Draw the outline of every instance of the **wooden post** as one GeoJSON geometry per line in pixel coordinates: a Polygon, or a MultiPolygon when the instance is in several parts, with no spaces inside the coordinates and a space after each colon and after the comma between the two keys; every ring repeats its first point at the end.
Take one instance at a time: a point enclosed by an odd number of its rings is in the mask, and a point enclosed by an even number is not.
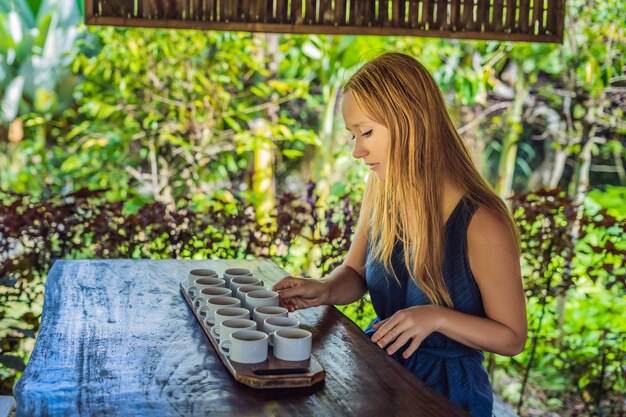
{"type": "Polygon", "coordinates": [[[408,21],[408,27],[413,28],[419,27],[418,12],[419,0],[410,0],[409,12],[408,21]]]}
{"type": "Polygon", "coordinates": [[[529,0],[520,0],[519,20],[518,25],[519,23],[519,28],[522,33],[528,33],[529,31],[528,19],[529,15],[529,0]]]}
{"type": "Polygon", "coordinates": [[[503,24],[502,20],[503,16],[503,0],[494,0],[493,21],[492,30],[500,32],[502,30],[503,24]]]}
{"type": "Polygon", "coordinates": [[[437,16],[436,25],[437,29],[444,30],[442,29],[447,29],[449,25],[448,20],[448,0],[437,0],[437,16]]]}
{"type": "Polygon", "coordinates": [[[303,9],[303,4],[305,0],[292,0],[292,22],[299,25],[303,24],[304,20],[303,9]]]}
{"type": "Polygon", "coordinates": [[[346,24],[346,0],[335,0],[335,11],[334,9],[335,18],[334,25],[337,26],[342,26],[346,24]]]}
{"type": "Polygon", "coordinates": [[[506,16],[505,27],[508,33],[512,33],[517,32],[515,24],[516,4],[516,0],[506,0],[506,16]]]}
{"type": "Polygon", "coordinates": [[[363,24],[363,14],[362,12],[363,8],[363,4],[362,0],[355,0],[351,1],[351,12],[354,26],[362,26],[363,24]]]}
{"type": "Polygon", "coordinates": [[[379,8],[380,24],[381,26],[386,27],[390,26],[389,5],[389,0],[379,0],[379,8]]]}
{"type": "Polygon", "coordinates": [[[543,25],[543,10],[544,0],[532,0],[534,1],[532,18],[531,22],[531,33],[540,34],[544,32],[543,25]]]}
{"type": "Polygon", "coordinates": [[[85,10],[84,10],[87,23],[89,23],[89,19],[93,18],[95,16],[94,12],[97,11],[96,2],[96,0],[85,0],[84,6],[85,10]]]}
{"type": "Polygon", "coordinates": [[[554,32],[558,37],[562,39],[563,35],[563,29],[565,9],[565,0],[555,0],[556,6],[556,11],[554,21],[554,32]]]}

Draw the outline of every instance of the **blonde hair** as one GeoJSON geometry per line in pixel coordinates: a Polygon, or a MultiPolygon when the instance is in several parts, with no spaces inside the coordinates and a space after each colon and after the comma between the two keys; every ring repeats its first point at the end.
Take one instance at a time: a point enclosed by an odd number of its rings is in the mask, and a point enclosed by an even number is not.
{"type": "MultiPolygon", "coordinates": [[[[519,255],[519,235],[511,214],[505,204],[493,191],[477,170],[463,140],[456,130],[447,111],[441,91],[430,74],[415,58],[399,53],[385,53],[362,66],[345,84],[343,92],[351,91],[360,109],[370,118],[388,129],[390,138],[385,182],[371,175],[366,186],[362,218],[369,221],[369,230],[374,238],[370,245],[373,254],[368,262],[381,261],[388,272],[392,270],[391,257],[397,239],[404,244],[404,260],[411,278],[433,304],[453,306],[443,278],[443,260],[445,223],[442,217],[442,180],[446,177],[466,191],[466,196],[477,205],[485,208],[507,224],[515,240],[519,255]]],[[[393,278],[398,279],[393,270],[393,278]]]]}

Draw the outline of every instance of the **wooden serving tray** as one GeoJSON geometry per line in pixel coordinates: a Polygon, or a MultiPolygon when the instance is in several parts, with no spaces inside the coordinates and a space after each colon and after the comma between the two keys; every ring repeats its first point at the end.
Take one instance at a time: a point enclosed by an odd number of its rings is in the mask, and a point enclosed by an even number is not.
{"type": "Polygon", "coordinates": [[[192,311],[197,321],[225,366],[237,381],[256,389],[286,388],[309,387],[325,379],[325,371],[312,353],[310,360],[302,361],[286,361],[275,358],[273,354],[273,347],[269,346],[267,361],[254,364],[245,364],[232,361],[218,349],[219,342],[215,340],[210,331],[212,325],[204,326],[203,317],[199,316],[192,306],[192,301],[182,283],[180,289],[187,304],[192,311]]]}

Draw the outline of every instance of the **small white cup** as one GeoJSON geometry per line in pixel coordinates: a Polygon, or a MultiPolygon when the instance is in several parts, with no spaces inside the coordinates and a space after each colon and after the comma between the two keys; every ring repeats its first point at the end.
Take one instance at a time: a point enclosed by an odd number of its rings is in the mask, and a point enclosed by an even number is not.
{"type": "Polygon", "coordinates": [[[273,341],[272,334],[276,331],[281,329],[290,328],[299,328],[300,322],[294,318],[284,317],[269,317],[264,320],[262,327],[262,331],[266,333],[270,336],[269,342],[270,346],[273,346],[273,341]]]}
{"type": "Polygon", "coordinates": [[[261,286],[257,285],[248,285],[244,286],[241,286],[237,288],[236,293],[236,297],[240,299],[242,302],[242,306],[246,307],[245,306],[245,296],[248,292],[261,289],[265,289],[261,286]]]}
{"type": "MultiPolygon", "coordinates": [[[[224,307],[216,310],[214,314],[214,328],[219,327],[222,321],[230,319],[250,319],[250,313],[247,309],[240,307],[224,307]]],[[[207,318],[202,321],[207,328],[209,324],[207,321],[207,318]]]]}
{"type": "MultiPolygon", "coordinates": [[[[255,308],[265,306],[279,306],[279,297],[277,292],[263,289],[264,290],[257,290],[246,293],[246,299],[245,304],[246,308],[253,312],[255,308]]],[[[254,318],[254,314],[252,314],[253,320],[254,318]]]]}
{"type": "Polygon", "coordinates": [[[194,286],[197,291],[201,290],[208,287],[225,287],[225,280],[215,277],[203,277],[201,278],[197,278],[194,282],[194,286]]]}
{"type": "Polygon", "coordinates": [[[212,298],[220,296],[231,296],[233,292],[229,289],[220,287],[208,287],[202,289],[197,296],[192,302],[194,309],[198,310],[197,309],[202,306],[206,306],[207,302],[212,298]]]}
{"type": "Polygon", "coordinates": [[[228,307],[240,307],[241,301],[235,297],[223,296],[217,296],[219,297],[214,297],[208,300],[206,305],[202,306],[198,309],[198,313],[200,316],[204,316],[204,323],[207,324],[214,325],[215,321],[214,315],[216,311],[221,308],[228,307]]]}
{"type": "Polygon", "coordinates": [[[249,269],[245,268],[230,268],[226,270],[225,270],[223,274],[223,278],[226,282],[226,287],[230,289],[230,283],[231,279],[240,276],[253,276],[253,271],[249,269]]]}
{"type": "Polygon", "coordinates": [[[221,321],[220,326],[216,325],[211,328],[210,332],[216,340],[225,340],[229,339],[231,334],[236,331],[241,330],[256,330],[256,322],[248,319],[228,319],[221,321]]]}
{"type": "Polygon", "coordinates": [[[228,357],[233,361],[241,363],[258,363],[263,362],[267,359],[268,349],[268,335],[262,332],[254,330],[240,330],[232,333],[229,339],[220,341],[219,346],[220,352],[228,357]]]}
{"type": "Polygon", "coordinates": [[[312,339],[312,333],[304,329],[286,328],[277,330],[271,334],[270,339],[273,344],[273,355],[278,359],[289,361],[302,361],[307,360],[311,357],[312,339]]]}
{"type": "MultiPolygon", "coordinates": [[[[193,286],[194,288],[194,281],[199,278],[211,277],[218,278],[218,272],[212,269],[194,269],[189,272],[187,279],[187,288],[188,294],[193,286]]],[[[194,298],[197,294],[190,294],[190,297],[194,298]]]]}
{"type": "Polygon", "coordinates": [[[230,287],[234,294],[236,294],[239,287],[245,286],[249,286],[254,285],[263,287],[264,283],[260,278],[251,276],[239,276],[231,279],[230,282],[230,287]]]}
{"type": "Polygon", "coordinates": [[[286,308],[278,306],[262,306],[254,309],[252,313],[255,321],[256,321],[259,330],[263,330],[263,324],[265,319],[271,317],[288,317],[288,311],[286,308]]]}

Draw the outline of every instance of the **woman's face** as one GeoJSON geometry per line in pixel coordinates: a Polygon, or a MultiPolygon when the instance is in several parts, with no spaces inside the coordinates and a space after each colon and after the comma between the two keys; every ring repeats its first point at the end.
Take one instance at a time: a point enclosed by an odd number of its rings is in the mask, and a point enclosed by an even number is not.
{"type": "Polygon", "coordinates": [[[388,129],[369,118],[361,111],[352,92],[349,90],[343,95],[342,112],[345,124],[347,129],[350,133],[350,138],[353,145],[353,157],[357,159],[363,159],[364,163],[370,165],[370,169],[375,172],[380,180],[384,180],[387,163],[387,155],[389,143],[389,136],[388,129]]]}

